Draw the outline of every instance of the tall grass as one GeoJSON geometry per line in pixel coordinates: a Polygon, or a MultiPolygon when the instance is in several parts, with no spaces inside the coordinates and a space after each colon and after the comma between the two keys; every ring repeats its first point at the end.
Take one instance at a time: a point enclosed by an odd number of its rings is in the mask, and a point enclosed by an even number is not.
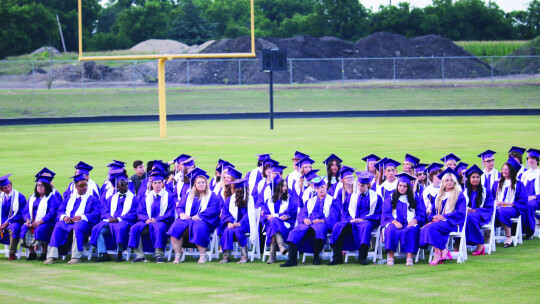
{"type": "MultiPolygon", "coordinates": [[[[454,43],[463,48],[470,53],[475,56],[506,56],[510,54],[517,49],[524,45],[528,41],[517,40],[513,41],[458,41],[454,43]]],[[[491,58],[481,58],[485,61],[489,63],[491,62],[491,58]]],[[[499,57],[492,58],[496,62],[503,58],[499,57]]]]}

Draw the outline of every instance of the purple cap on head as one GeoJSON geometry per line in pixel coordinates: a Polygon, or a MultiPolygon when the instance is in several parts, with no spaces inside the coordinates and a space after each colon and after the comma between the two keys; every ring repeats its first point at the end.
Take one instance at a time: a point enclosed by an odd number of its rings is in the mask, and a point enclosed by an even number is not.
{"type": "Polygon", "coordinates": [[[162,172],[166,172],[167,171],[169,166],[162,161],[160,160],[154,160],[153,163],[152,167],[152,171],[156,170],[156,169],[162,172]]]}
{"type": "Polygon", "coordinates": [[[49,176],[53,177],[57,174],[55,173],[49,169],[45,167],[39,171],[35,176],[35,177],[44,176],[49,176]]]}
{"type": "Polygon", "coordinates": [[[452,153],[451,153],[447,155],[442,158],[441,157],[441,162],[442,160],[445,164],[450,160],[454,160],[456,163],[460,161],[462,159],[460,158],[454,154],[452,153]]]}
{"type": "Polygon", "coordinates": [[[9,185],[10,183],[9,177],[13,174],[10,174],[0,177],[0,187],[4,187],[9,185]]]}
{"type": "Polygon", "coordinates": [[[186,154],[182,154],[180,155],[173,160],[176,163],[180,163],[190,158],[191,158],[191,156],[186,154]]]}
{"type": "Polygon", "coordinates": [[[362,159],[362,160],[368,163],[371,161],[379,161],[381,158],[374,154],[371,154],[363,158],[362,159]]]}
{"type": "Polygon", "coordinates": [[[338,173],[341,179],[347,176],[353,175],[353,174],[357,169],[347,166],[343,165],[338,173]]]}
{"type": "Polygon", "coordinates": [[[420,160],[420,159],[412,155],[408,154],[406,154],[405,157],[405,161],[408,161],[409,162],[414,166],[418,164],[419,164],[420,160]]]}
{"type": "Polygon", "coordinates": [[[116,184],[118,181],[123,180],[127,180],[128,178],[127,174],[125,173],[123,169],[116,171],[115,173],[111,174],[110,179],[110,180],[112,184],[116,184]]]}
{"type": "Polygon", "coordinates": [[[185,166],[186,167],[191,167],[195,166],[195,162],[194,160],[198,157],[191,157],[181,162],[181,164],[185,166]]]}
{"type": "Polygon", "coordinates": [[[447,168],[437,176],[441,181],[445,175],[447,174],[451,174],[457,179],[455,180],[459,180],[459,177],[456,171],[449,167],[447,168]]]}
{"type": "Polygon", "coordinates": [[[509,157],[509,158],[506,163],[508,165],[512,166],[516,171],[517,172],[521,169],[522,165],[517,162],[513,157],[509,157]]]}
{"type": "Polygon", "coordinates": [[[528,151],[527,149],[528,155],[529,156],[539,158],[540,158],[540,150],[535,149],[531,148],[528,151]]]}
{"type": "Polygon", "coordinates": [[[420,164],[417,164],[414,168],[417,173],[420,172],[425,172],[427,169],[428,164],[418,163],[420,164]]]}
{"type": "Polygon", "coordinates": [[[317,172],[320,170],[318,169],[314,170],[311,170],[305,174],[300,177],[302,178],[306,178],[306,179],[308,182],[316,177],[317,177],[317,172]]]}
{"type": "Polygon", "coordinates": [[[50,184],[52,182],[53,178],[52,176],[46,175],[39,175],[41,176],[37,176],[35,182],[38,183],[36,182],[46,183],[50,184]]]}
{"type": "Polygon", "coordinates": [[[280,165],[276,165],[271,167],[271,171],[273,172],[282,174],[284,170],[285,168],[286,170],[287,166],[280,165]]]}
{"type": "Polygon", "coordinates": [[[525,153],[526,149],[524,148],[519,147],[515,146],[512,146],[508,152],[508,153],[513,152],[517,152],[523,155],[525,153]]]}
{"type": "Polygon", "coordinates": [[[79,163],[75,165],[76,172],[79,174],[84,174],[88,175],[89,173],[93,168],[93,167],[87,164],[82,161],[79,162],[79,163]]]}
{"type": "Polygon", "coordinates": [[[110,168],[109,171],[110,172],[112,170],[117,169],[121,169],[125,168],[125,165],[121,163],[114,162],[110,163],[106,166],[110,168]]]}
{"type": "Polygon", "coordinates": [[[301,159],[305,157],[309,157],[309,155],[303,153],[298,151],[297,150],[294,154],[294,158],[297,159],[301,159]]]}
{"type": "Polygon", "coordinates": [[[381,159],[374,165],[379,171],[383,168],[384,164],[388,158],[387,157],[385,157],[381,159]]]}
{"type": "Polygon", "coordinates": [[[401,164],[401,163],[392,159],[388,158],[387,158],[384,163],[383,166],[386,170],[387,167],[394,167],[396,168],[400,166],[401,164]]]}
{"type": "Polygon", "coordinates": [[[235,166],[231,163],[227,161],[222,161],[220,164],[218,161],[218,166],[216,167],[216,171],[222,172],[228,168],[234,168],[235,166]]]}
{"type": "Polygon", "coordinates": [[[269,166],[279,165],[279,162],[274,160],[270,158],[266,158],[268,159],[263,160],[262,165],[264,166],[271,165],[269,166]]]}
{"type": "Polygon", "coordinates": [[[249,178],[241,178],[243,179],[239,179],[232,182],[233,183],[230,183],[235,185],[235,189],[241,188],[245,188],[249,186],[249,178]]]}
{"type": "Polygon", "coordinates": [[[397,177],[399,182],[408,183],[406,184],[411,185],[411,182],[417,179],[413,176],[408,174],[409,173],[400,173],[395,176],[397,177]]]}
{"type": "Polygon", "coordinates": [[[430,164],[426,169],[428,173],[442,169],[444,166],[444,165],[439,163],[433,162],[435,163],[430,164]]]}
{"type": "Polygon", "coordinates": [[[151,182],[158,181],[162,181],[166,179],[167,178],[167,174],[164,172],[157,170],[153,170],[150,175],[150,180],[151,182]]]}
{"type": "Polygon", "coordinates": [[[241,179],[243,174],[239,171],[232,167],[228,167],[225,173],[233,177],[235,180],[240,179],[241,179]]]}
{"type": "Polygon", "coordinates": [[[471,174],[476,173],[477,173],[481,176],[483,174],[483,170],[475,164],[473,164],[470,168],[465,171],[464,175],[468,178],[470,178],[471,174]]]}
{"type": "Polygon", "coordinates": [[[193,185],[198,177],[204,177],[207,181],[209,177],[209,176],[205,170],[199,168],[195,168],[194,170],[187,174],[190,179],[190,184],[193,185]]]}
{"type": "Polygon", "coordinates": [[[458,163],[455,169],[456,173],[459,175],[462,171],[467,169],[468,165],[467,163],[461,162],[459,163],[458,163]]]}
{"type": "Polygon", "coordinates": [[[357,177],[357,181],[361,184],[369,184],[372,180],[374,177],[375,176],[368,171],[358,171],[360,172],[356,172],[357,177]]]}
{"type": "Polygon", "coordinates": [[[301,167],[306,164],[310,164],[310,165],[316,162],[310,158],[308,157],[310,156],[307,156],[303,158],[298,161],[295,165],[299,167],[301,167]]]}
{"type": "Polygon", "coordinates": [[[318,188],[322,186],[326,185],[326,182],[324,178],[319,176],[317,176],[309,181],[309,183],[313,184],[315,188],[318,188]]]}
{"type": "Polygon", "coordinates": [[[331,160],[336,160],[339,164],[343,162],[342,159],[341,159],[337,156],[335,154],[331,154],[330,156],[326,158],[323,162],[326,166],[328,164],[326,163],[333,161],[331,160]]]}
{"type": "Polygon", "coordinates": [[[494,154],[496,154],[496,152],[491,150],[487,150],[483,152],[478,155],[478,157],[479,157],[483,160],[485,160],[489,158],[494,157],[494,154]]]}
{"type": "Polygon", "coordinates": [[[74,183],[78,183],[78,182],[83,180],[87,180],[86,176],[84,175],[86,174],[81,173],[79,174],[77,174],[71,177],[73,179],[74,183]]]}
{"type": "Polygon", "coordinates": [[[274,154],[272,153],[267,153],[263,154],[257,154],[253,155],[258,157],[258,161],[262,161],[268,158],[270,158],[270,155],[274,154]]]}

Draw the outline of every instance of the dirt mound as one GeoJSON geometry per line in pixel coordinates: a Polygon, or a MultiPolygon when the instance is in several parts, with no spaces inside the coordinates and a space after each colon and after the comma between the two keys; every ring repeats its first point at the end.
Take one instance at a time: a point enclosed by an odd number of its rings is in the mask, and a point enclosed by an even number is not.
{"type": "Polygon", "coordinates": [[[171,40],[167,40],[151,39],[142,42],[136,45],[129,50],[133,52],[147,53],[170,54],[179,54],[184,53],[191,48],[187,45],[177,41],[171,40]]]}
{"type": "Polygon", "coordinates": [[[536,74],[540,73],[540,58],[524,58],[522,57],[512,58],[512,56],[531,56],[540,55],[540,36],[527,43],[496,63],[495,68],[506,74],[536,74]]]}
{"type": "Polygon", "coordinates": [[[39,48],[31,53],[31,55],[38,54],[45,52],[49,52],[51,54],[60,54],[60,51],[54,47],[50,46],[46,46],[39,48]]]}

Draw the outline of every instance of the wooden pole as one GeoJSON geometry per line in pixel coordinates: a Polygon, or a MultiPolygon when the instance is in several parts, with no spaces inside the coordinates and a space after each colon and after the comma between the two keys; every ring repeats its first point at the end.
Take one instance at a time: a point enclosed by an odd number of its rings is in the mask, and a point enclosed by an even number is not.
{"type": "Polygon", "coordinates": [[[63,35],[61,25],[59,19],[58,14],[56,14],[56,18],[58,23],[59,31],[62,44],[64,52],[65,53],[67,52],[65,44],[63,35]]]}

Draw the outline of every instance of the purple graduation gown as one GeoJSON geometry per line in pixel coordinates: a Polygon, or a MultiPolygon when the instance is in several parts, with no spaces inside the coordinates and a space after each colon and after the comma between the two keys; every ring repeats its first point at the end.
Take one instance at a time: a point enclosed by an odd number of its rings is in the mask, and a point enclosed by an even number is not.
{"type": "Polygon", "coordinates": [[[362,219],[365,221],[358,223],[353,223],[349,222],[354,218],[350,215],[349,208],[351,199],[351,195],[348,195],[343,205],[341,213],[341,221],[334,226],[330,242],[332,244],[337,241],[344,228],[350,225],[352,229],[352,234],[345,235],[343,239],[343,250],[351,251],[358,250],[362,244],[370,244],[371,240],[371,232],[378,227],[380,223],[383,203],[382,198],[373,191],[369,190],[364,193],[359,193],[357,196],[357,204],[354,219],[362,219]],[[375,203],[373,206],[371,205],[372,199],[375,203]]]}
{"type": "Polygon", "coordinates": [[[311,214],[308,213],[308,203],[306,202],[300,212],[298,218],[298,224],[289,234],[287,241],[293,243],[298,246],[299,251],[311,253],[314,253],[313,245],[314,239],[320,239],[324,241],[326,238],[327,233],[331,232],[335,224],[340,219],[340,204],[338,200],[332,198],[332,200],[328,216],[325,216],[324,211],[324,204],[326,197],[332,197],[327,194],[322,200],[318,197],[315,198],[315,204],[311,214]],[[304,222],[305,219],[309,219],[312,221],[316,219],[323,219],[325,223],[320,223],[312,224],[308,226],[304,222]],[[310,229],[314,232],[315,238],[306,238],[305,237],[310,229]]]}
{"type": "Polygon", "coordinates": [[[526,212],[523,214],[522,219],[523,228],[525,232],[534,233],[536,226],[536,222],[535,213],[540,207],[540,193],[536,193],[535,185],[539,183],[538,178],[530,180],[526,182],[525,187],[527,195],[527,201],[526,212]],[[530,200],[529,201],[528,196],[535,196],[535,198],[530,200]]]}
{"type": "MultiPolygon", "coordinates": [[[[186,228],[188,228],[189,242],[206,248],[210,242],[210,237],[219,224],[220,207],[220,198],[215,193],[211,192],[209,200],[206,209],[201,212],[199,210],[201,200],[197,197],[194,198],[189,216],[192,217],[196,215],[200,216],[198,221],[194,221],[191,219],[182,220],[180,217],[176,219],[167,233],[170,236],[180,239],[184,234],[186,228]]],[[[188,196],[185,196],[179,203],[176,209],[178,214],[185,213],[186,204],[188,196]]]]}
{"type": "Polygon", "coordinates": [[[138,247],[141,239],[141,234],[144,228],[149,227],[149,237],[142,237],[144,251],[148,252],[152,251],[156,248],[164,249],[167,243],[167,231],[174,219],[174,208],[176,201],[175,196],[165,189],[162,189],[168,193],[168,200],[166,209],[161,217],[160,215],[161,211],[161,197],[154,197],[154,191],[151,192],[147,195],[152,197],[153,202],[151,208],[151,214],[148,214],[147,208],[146,197],[139,201],[139,206],[137,212],[139,221],[131,227],[128,246],[134,248],[138,247]],[[146,221],[150,218],[154,218],[157,222],[147,224],[146,221]]]}
{"type": "Polygon", "coordinates": [[[476,212],[468,212],[466,221],[467,221],[465,232],[467,243],[473,245],[480,244],[484,244],[484,235],[481,229],[482,226],[490,223],[494,210],[494,200],[490,193],[485,188],[483,189],[485,196],[480,205],[476,204],[477,195],[478,195],[477,191],[471,191],[471,197],[467,199],[468,193],[467,189],[464,189],[464,194],[468,202],[467,207],[476,210],[476,212]]]}
{"type": "MultiPolygon", "coordinates": [[[[5,244],[10,244],[10,235],[7,230],[12,230],[14,236],[20,235],[21,227],[24,223],[23,216],[23,212],[27,204],[25,196],[18,192],[18,199],[19,205],[18,209],[16,213],[10,215],[11,206],[13,202],[14,191],[13,189],[10,198],[5,202],[1,205],[2,211],[0,222],[0,224],[4,224],[8,220],[9,224],[6,228],[3,233],[3,238],[0,239],[0,243],[5,244]]],[[[5,199],[5,194],[1,197],[5,199]]]]}
{"type": "MultiPolygon", "coordinates": [[[[522,182],[518,180],[515,186],[516,187],[515,192],[514,203],[513,201],[514,206],[508,207],[496,207],[496,218],[499,223],[502,223],[511,228],[512,224],[511,219],[519,217],[521,214],[522,218],[526,216],[527,210],[527,203],[528,199],[527,194],[525,187],[522,182]]],[[[493,193],[497,193],[498,186],[498,182],[496,182],[493,187],[495,192],[493,193]]]]}
{"type": "Polygon", "coordinates": [[[260,218],[260,221],[264,228],[266,232],[266,244],[268,247],[271,243],[271,240],[274,235],[279,232],[283,237],[285,239],[287,239],[290,232],[293,228],[296,221],[297,215],[297,203],[298,197],[295,195],[293,190],[289,190],[288,207],[284,212],[280,213],[280,208],[282,203],[283,203],[281,199],[278,199],[274,204],[274,213],[278,214],[278,216],[268,220],[267,216],[273,213],[269,210],[270,206],[269,203],[272,198],[267,199],[264,205],[261,206],[262,214],[260,218]],[[281,220],[279,217],[284,215],[289,216],[289,219],[285,221],[281,220]]]}
{"type": "MultiPolygon", "coordinates": [[[[89,235],[90,235],[92,227],[98,222],[100,213],[99,199],[94,195],[90,195],[88,197],[83,215],[87,218],[87,222],[83,219],[78,222],[67,224],[59,217],[66,212],[66,209],[71,196],[77,194],[68,194],[58,209],[58,218],[51,237],[50,246],[55,247],[59,247],[67,243],[70,244],[72,239],[68,240],[68,235],[72,230],[76,237],[78,250],[82,251],[84,242],[86,242],[89,235]]],[[[76,199],[72,211],[66,216],[73,217],[78,209],[82,200],[80,199],[76,199]]]]}
{"type": "MultiPolygon", "coordinates": [[[[59,206],[58,196],[54,194],[48,198],[46,213],[42,219],[43,223],[37,227],[33,229],[33,234],[35,239],[41,241],[45,243],[49,243],[53,229],[55,225],[58,210],[59,206]]],[[[32,218],[30,215],[29,202],[23,212],[23,217],[24,221],[34,219],[31,223],[35,222],[35,219],[39,205],[43,198],[38,197],[33,203],[32,218]]],[[[23,224],[21,229],[20,238],[24,238],[29,228],[23,224]]]]}
{"type": "Polygon", "coordinates": [[[417,221],[417,224],[413,226],[408,227],[408,219],[407,215],[409,210],[409,205],[398,199],[395,210],[396,214],[396,217],[393,216],[392,202],[392,196],[388,196],[383,205],[381,225],[386,228],[384,230],[385,250],[397,251],[399,243],[401,252],[410,253],[416,253],[418,250],[420,242],[421,227],[426,221],[426,209],[422,197],[415,197],[416,206],[414,210],[414,217],[417,221]],[[396,219],[403,226],[400,230],[391,222],[396,219]]]}
{"type": "MultiPolygon", "coordinates": [[[[420,237],[420,246],[425,249],[429,245],[442,250],[446,248],[450,233],[458,231],[457,229],[463,225],[465,221],[467,203],[464,194],[460,193],[455,205],[454,211],[446,214],[442,214],[446,220],[435,222],[431,222],[422,227],[420,237]]],[[[448,199],[443,199],[441,208],[441,212],[443,212],[448,199]]]]}
{"type": "Polygon", "coordinates": [[[101,221],[95,225],[92,229],[91,235],[89,243],[91,245],[97,247],[97,242],[100,232],[103,228],[108,226],[110,230],[110,235],[105,235],[105,240],[108,250],[116,250],[116,244],[122,244],[123,248],[127,248],[130,228],[133,225],[137,222],[137,209],[139,205],[139,199],[130,191],[129,191],[133,196],[131,207],[125,215],[122,216],[124,204],[127,196],[118,194],[118,201],[116,211],[111,215],[111,204],[113,197],[117,195],[116,193],[107,199],[101,206],[101,221]],[[121,220],[117,223],[110,223],[103,220],[110,218],[117,218],[121,220]]]}
{"type": "Polygon", "coordinates": [[[234,245],[234,239],[236,238],[241,248],[247,246],[247,238],[246,233],[250,233],[250,226],[247,206],[237,209],[237,217],[236,221],[234,217],[229,210],[229,206],[232,202],[231,201],[232,195],[224,202],[222,210],[221,217],[222,235],[220,239],[220,244],[223,250],[232,250],[234,245]],[[240,223],[240,226],[231,229],[227,226],[229,222],[234,224],[235,223],[240,223]]]}

